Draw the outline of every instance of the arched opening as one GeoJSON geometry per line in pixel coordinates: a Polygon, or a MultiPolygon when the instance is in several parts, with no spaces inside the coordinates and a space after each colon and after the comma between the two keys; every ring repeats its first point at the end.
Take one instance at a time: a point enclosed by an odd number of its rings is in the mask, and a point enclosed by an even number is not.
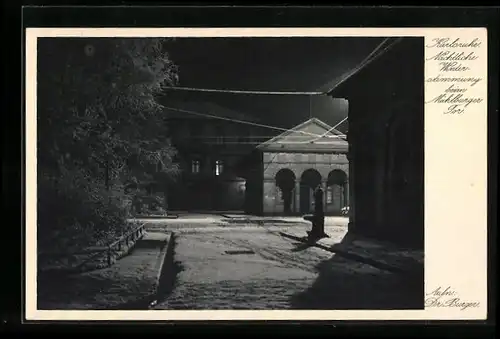
{"type": "Polygon", "coordinates": [[[280,196],[278,201],[283,204],[282,210],[284,214],[291,214],[293,209],[293,191],[295,184],[295,175],[293,171],[289,169],[280,169],[277,173],[275,177],[276,182],[276,186],[280,192],[280,196]]]}
{"type": "Polygon", "coordinates": [[[314,207],[313,204],[314,200],[313,198],[314,190],[317,186],[321,184],[321,174],[317,170],[313,169],[309,169],[304,171],[301,177],[300,188],[300,213],[311,213],[314,207]]]}
{"type": "Polygon", "coordinates": [[[348,201],[347,176],[345,172],[339,169],[335,169],[330,172],[328,176],[327,182],[326,203],[326,211],[332,214],[340,215],[342,208],[348,206],[348,201]]]}

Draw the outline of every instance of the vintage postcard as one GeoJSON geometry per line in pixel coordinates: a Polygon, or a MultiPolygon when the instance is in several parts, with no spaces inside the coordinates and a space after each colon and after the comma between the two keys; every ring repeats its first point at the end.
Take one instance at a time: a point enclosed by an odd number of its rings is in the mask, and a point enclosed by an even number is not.
{"type": "Polygon", "coordinates": [[[28,320],[485,320],[487,311],[487,30],[479,28],[26,28],[26,275],[25,306],[28,320]]]}

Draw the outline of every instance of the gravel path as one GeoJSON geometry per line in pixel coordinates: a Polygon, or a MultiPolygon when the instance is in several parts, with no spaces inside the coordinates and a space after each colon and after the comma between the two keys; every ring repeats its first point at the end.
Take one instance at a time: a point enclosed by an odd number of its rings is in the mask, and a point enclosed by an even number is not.
{"type": "MultiPolygon", "coordinates": [[[[257,227],[248,225],[239,227],[184,227],[176,230],[177,235],[174,259],[181,267],[173,292],[156,306],[157,309],[302,309],[389,308],[411,308],[415,300],[423,299],[423,293],[397,275],[356,261],[343,259],[330,252],[314,247],[307,247],[303,244],[280,236],[278,232],[283,227],[257,227]]],[[[345,233],[345,228],[343,234],[339,229],[333,238],[340,241],[345,233]]]]}

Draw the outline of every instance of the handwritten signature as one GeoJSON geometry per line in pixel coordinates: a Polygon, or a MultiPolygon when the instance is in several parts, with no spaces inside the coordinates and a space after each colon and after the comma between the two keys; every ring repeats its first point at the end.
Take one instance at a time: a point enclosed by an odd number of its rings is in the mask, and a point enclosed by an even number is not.
{"type": "Polygon", "coordinates": [[[462,300],[456,291],[449,286],[445,288],[440,286],[425,295],[425,307],[446,307],[451,308],[453,307],[458,308],[461,310],[465,310],[469,308],[476,308],[480,306],[480,302],[474,301],[470,301],[462,300]]]}

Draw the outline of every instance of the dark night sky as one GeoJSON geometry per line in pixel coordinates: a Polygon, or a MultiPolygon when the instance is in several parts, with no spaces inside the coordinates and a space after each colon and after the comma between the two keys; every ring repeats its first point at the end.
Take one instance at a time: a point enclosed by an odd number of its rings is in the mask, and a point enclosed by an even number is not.
{"type": "MultiPolygon", "coordinates": [[[[328,88],[327,84],[356,65],[364,58],[381,42],[383,38],[178,38],[167,45],[170,56],[179,69],[179,86],[191,87],[236,89],[245,90],[293,91],[316,91],[328,88]]],[[[264,122],[280,127],[289,128],[308,119],[310,115],[318,118],[333,126],[347,115],[347,103],[343,100],[320,96],[281,96],[198,93],[183,93],[188,100],[201,101],[210,101],[258,118],[264,122]]],[[[169,91],[168,95],[176,97],[181,94],[169,91]]],[[[338,128],[344,131],[348,124],[344,124],[338,128]]]]}

